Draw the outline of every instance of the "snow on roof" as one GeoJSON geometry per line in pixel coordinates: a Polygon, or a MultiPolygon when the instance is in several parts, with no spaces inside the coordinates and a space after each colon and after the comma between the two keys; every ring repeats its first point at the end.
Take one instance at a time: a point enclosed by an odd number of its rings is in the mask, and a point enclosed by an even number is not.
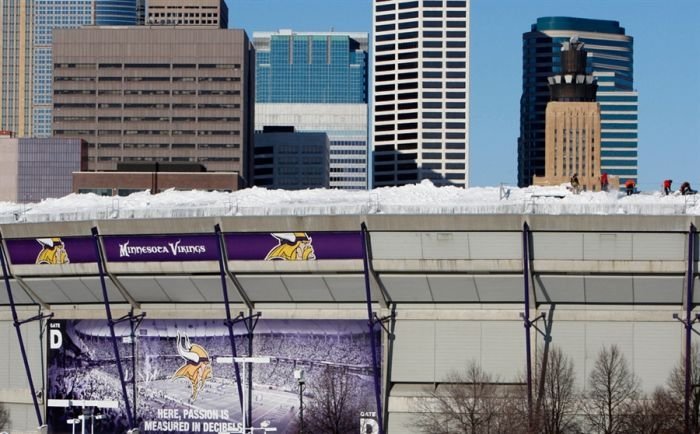
{"type": "Polygon", "coordinates": [[[656,215],[700,215],[700,195],[681,196],[678,192],[667,196],[660,192],[644,192],[627,197],[622,192],[583,192],[575,195],[563,185],[554,187],[478,187],[465,189],[457,187],[437,187],[427,180],[419,184],[362,191],[323,189],[290,191],[286,190],[270,190],[255,187],[230,193],[216,192],[170,190],[154,195],[146,191],[123,197],[106,197],[93,194],[73,194],[57,199],[47,199],[38,203],[24,204],[0,202],[0,223],[60,221],[76,221],[98,219],[163,218],[220,216],[319,215],[406,214],[545,214],[553,215],[580,214],[606,215],[613,214],[656,215]]]}

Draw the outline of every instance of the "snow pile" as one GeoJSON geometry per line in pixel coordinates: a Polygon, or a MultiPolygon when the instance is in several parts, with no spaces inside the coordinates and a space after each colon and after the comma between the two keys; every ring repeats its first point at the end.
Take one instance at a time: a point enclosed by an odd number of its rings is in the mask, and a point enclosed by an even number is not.
{"type": "Polygon", "coordinates": [[[323,189],[292,191],[252,188],[231,193],[169,190],[156,195],[146,192],[136,193],[126,197],[105,197],[92,194],[72,194],[62,198],[44,200],[39,203],[19,204],[0,202],[0,223],[56,221],[73,221],[99,219],[162,218],[186,217],[227,216],[380,214],[573,214],[700,215],[700,197],[674,194],[666,196],[659,192],[647,192],[628,197],[618,192],[585,192],[575,195],[564,187],[482,187],[465,189],[454,187],[436,187],[428,180],[419,184],[400,187],[389,187],[366,191],[348,191],[323,189]]]}

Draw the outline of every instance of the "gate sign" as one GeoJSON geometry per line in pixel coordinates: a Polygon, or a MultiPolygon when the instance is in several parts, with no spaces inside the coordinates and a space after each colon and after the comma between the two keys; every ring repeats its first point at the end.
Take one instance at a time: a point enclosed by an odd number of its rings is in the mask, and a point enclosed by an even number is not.
{"type": "Polygon", "coordinates": [[[361,232],[277,232],[273,233],[228,233],[225,237],[229,260],[299,261],[361,259],[363,258],[361,232]]]}
{"type": "Polygon", "coordinates": [[[174,262],[197,261],[218,261],[218,238],[213,234],[211,235],[169,235],[147,236],[103,236],[103,243],[107,262],[174,262]]]}
{"type": "Polygon", "coordinates": [[[6,239],[7,248],[10,260],[13,265],[29,265],[33,264],[50,265],[57,265],[73,263],[93,263],[97,262],[97,255],[94,241],[92,237],[48,237],[44,238],[22,239],[6,239]]]}

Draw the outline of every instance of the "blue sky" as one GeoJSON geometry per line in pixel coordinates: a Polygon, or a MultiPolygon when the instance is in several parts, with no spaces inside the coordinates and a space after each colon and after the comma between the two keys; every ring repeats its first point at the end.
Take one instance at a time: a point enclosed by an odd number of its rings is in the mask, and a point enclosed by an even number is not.
{"type": "MultiPolygon", "coordinates": [[[[569,16],[617,20],[634,39],[635,88],[639,91],[640,110],[639,115],[639,187],[647,190],[659,188],[663,179],[671,177],[675,186],[688,179],[696,188],[700,183],[700,0],[471,0],[471,119],[470,124],[471,186],[496,185],[501,182],[515,183],[517,174],[517,139],[519,132],[519,99],[521,94],[522,34],[541,16],[569,16]]],[[[371,0],[227,0],[229,8],[229,27],[244,28],[248,33],[288,28],[299,31],[371,31],[371,0]]]]}

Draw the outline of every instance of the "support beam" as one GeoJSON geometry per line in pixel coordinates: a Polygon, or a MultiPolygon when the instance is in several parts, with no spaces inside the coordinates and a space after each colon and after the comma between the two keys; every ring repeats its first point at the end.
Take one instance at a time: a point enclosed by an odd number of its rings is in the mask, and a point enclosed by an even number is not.
{"type": "Polygon", "coordinates": [[[11,309],[13,320],[13,324],[15,328],[22,358],[28,382],[38,424],[40,428],[44,425],[36,391],[21,330],[21,325],[33,321],[39,321],[53,317],[53,313],[45,315],[40,312],[38,315],[22,321],[19,321],[10,282],[9,269],[7,265],[4,244],[0,237],[0,263],[11,309]]]}
{"type": "Polygon", "coordinates": [[[374,335],[375,327],[377,321],[373,312],[370,282],[369,259],[367,241],[367,227],[364,221],[361,225],[362,235],[362,245],[364,270],[365,292],[368,317],[368,325],[369,329],[372,355],[375,395],[377,414],[379,429],[379,434],[384,434],[385,430],[383,423],[383,419],[381,388],[381,382],[378,364],[377,343],[374,335]]]}
{"type": "Polygon", "coordinates": [[[686,282],[686,298],[685,303],[686,315],[684,324],[685,328],[685,385],[684,408],[684,416],[685,432],[688,434],[692,433],[690,410],[692,387],[692,373],[693,367],[691,362],[693,323],[691,316],[693,308],[694,275],[695,249],[695,240],[697,233],[695,226],[691,223],[688,234],[688,252],[686,282]]]}
{"type": "Polygon", "coordinates": [[[218,223],[215,228],[219,240],[220,256],[222,259],[220,266],[222,265],[226,275],[231,279],[237,292],[249,311],[254,310],[254,304],[235,275],[230,269],[228,263],[228,256],[227,247],[224,236],[218,223]]]}
{"type": "Polygon", "coordinates": [[[522,316],[525,330],[526,354],[526,371],[527,393],[527,404],[528,426],[532,429],[533,415],[532,375],[531,331],[532,323],[530,320],[530,234],[529,226],[526,221],[523,225],[522,238],[522,246],[523,250],[522,254],[523,270],[524,292],[524,312],[522,316]]]}
{"type": "MultiPolygon", "coordinates": [[[[226,318],[226,322],[225,323],[228,329],[230,344],[233,358],[238,357],[236,347],[233,327],[236,321],[232,319],[226,278],[225,263],[226,259],[223,254],[223,238],[220,226],[219,224],[215,225],[215,230],[218,241],[218,254],[220,273],[226,318]]],[[[240,373],[239,368],[237,363],[233,363],[241,412],[243,419],[243,393],[240,373]]]]}
{"type": "Polygon", "coordinates": [[[107,317],[110,334],[122,391],[128,423],[130,428],[136,428],[134,425],[134,419],[126,387],[125,379],[115,333],[114,326],[118,321],[113,320],[105,278],[105,273],[103,265],[104,256],[99,234],[97,227],[93,227],[91,231],[93,237],[96,253],[98,269],[103,296],[103,300],[107,317]]]}

